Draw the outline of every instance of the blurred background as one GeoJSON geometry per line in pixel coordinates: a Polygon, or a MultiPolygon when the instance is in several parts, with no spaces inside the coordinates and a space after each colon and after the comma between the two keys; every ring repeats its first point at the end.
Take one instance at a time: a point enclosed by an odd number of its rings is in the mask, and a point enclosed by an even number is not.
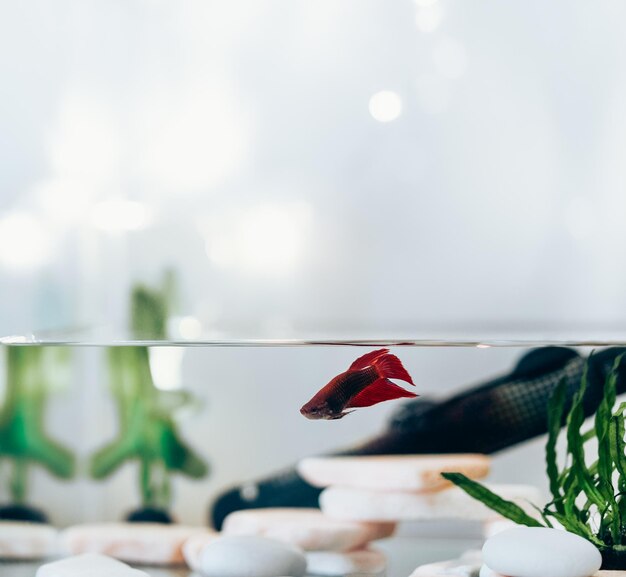
{"type": "MultiPolygon", "coordinates": [[[[514,2],[443,0],[234,0],[28,1],[0,7],[0,334],[17,337],[61,335],[69,340],[114,341],[127,336],[130,288],[137,282],[159,283],[165,270],[175,271],[178,286],[167,333],[174,340],[241,338],[480,337],[495,334],[504,338],[615,335],[626,327],[626,276],[621,249],[626,243],[626,70],[624,66],[626,5],[618,0],[567,0],[514,2]]],[[[206,403],[202,417],[189,418],[186,429],[215,467],[209,484],[181,481],[177,509],[185,520],[201,523],[205,514],[196,504],[221,487],[291,462],[301,455],[351,443],[378,430],[392,408],[384,405],[326,428],[314,427],[292,409],[354,359],[354,350],[193,349],[169,361],[169,387],[191,386],[206,403]]],[[[72,387],[54,398],[50,421],[67,441],[78,438],[71,416],[85,407],[98,412],[79,436],[87,451],[114,433],[115,421],[98,349],[82,349],[75,358],[72,387]]],[[[407,360],[423,391],[443,395],[510,367],[520,351],[430,350],[411,351],[407,360]]],[[[91,517],[116,517],[132,503],[133,472],[125,471],[111,482],[91,517]]],[[[541,481],[544,472],[527,467],[526,460],[541,453],[540,442],[500,458],[496,478],[541,481]]],[[[37,472],[36,502],[54,501],[58,523],[71,521],[62,504],[73,500],[66,487],[37,472]]],[[[84,486],[86,503],[95,488],[84,486]]]]}

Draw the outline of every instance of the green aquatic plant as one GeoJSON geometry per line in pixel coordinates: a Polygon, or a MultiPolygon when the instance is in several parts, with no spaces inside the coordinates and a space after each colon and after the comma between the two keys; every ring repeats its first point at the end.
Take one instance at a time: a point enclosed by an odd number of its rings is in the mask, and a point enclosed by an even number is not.
{"type": "Polygon", "coordinates": [[[553,527],[552,519],[569,531],[587,539],[599,548],[603,556],[603,568],[626,568],[626,402],[615,408],[618,371],[623,356],[618,356],[605,381],[602,399],[595,413],[593,426],[588,431],[582,432],[585,416],[583,403],[587,387],[587,367],[582,377],[580,386],[568,404],[567,382],[563,379],[555,389],[548,406],[548,434],[545,453],[547,473],[552,500],[542,509],[536,507],[538,518],[531,515],[515,503],[504,500],[484,486],[459,473],[443,473],[444,477],[493,510],[518,524],[534,527],[553,527]],[[565,425],[566,447],[565,458],[561,464],[557,452],[557,442],[563,425],[565,425]],[[585,445],[593,440],[597,441],[597,454],[591,463],[587,462],[585,445]]]}
{"type": "Polygon", "coordinates": [[[170,472],[176,471],[193,478],[203,478],[208,469],[205,463],[181,438],[173,415],[175,411],[191,402],[191,394],[181,391],[160,391],[154,386],[149,363],[149,350],[145,347],[115,347],[108,350],[111,375],[111,390],[115,399],[119,420],[119,433],[116,440],[99,450],[92,458],[91,473],[95,479],[103,479],[109,476],[125,463],[134,460],[139,462],[141,492],[144,508],[167,509],[171,502],[170,485],[170,472]]]}
{"type": "MultiPolygon", "coordinates": [[[[209,466],[183,440],[179,432],[175,416],[178,410],[193,403],[192,395],[185,391],[163,391],[155,387],[150,365],[150,350],[144,346],[120,346],[109,348],[110,386],[116,404],[119,421],[119,433],[116,440],[96,452],[91,461],[91,476],[96,479],[104,479],[112,474],[127,462],[134,461],[139,463],[141,496],[144,508],[154,511],[166,511],[171,503],[170,476],[174,471],[192,478],[201,478],[207,475],[209,466]]],[[[137,286],[133,289],[131,310],[133,337],[140,339],[165,339],[166,333],[168,291],[155,290],[142,286],[137,286]]]]}
{"type": "Polygon", "coordinates": [[[45,412],[49,396],[54,387],[54,379],[56,374],[67,361],[68,350],[61,348],[34,346],[6,346],[6,384],[4,394],[4,402],[0,411],[0,459],[10,461],[12,465],[12,476],[9,488],[13,506],[24,506],[27,498],[28,474],[31,465],[38,464],[60,479],[71,479],[75,472],[75,458],[71,451],[48,436],[45,430],[45,412]]]}

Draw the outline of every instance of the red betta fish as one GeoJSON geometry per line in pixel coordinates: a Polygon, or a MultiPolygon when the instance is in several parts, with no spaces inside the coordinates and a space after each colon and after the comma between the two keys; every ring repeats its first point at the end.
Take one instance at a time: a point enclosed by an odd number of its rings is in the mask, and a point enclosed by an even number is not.
{"type": "Polygon", "coordinates": [[[416,394],[406,390],[390,381],[390,378],[398,379],[414,385],[411,377],[396,356],[389,353],[389,349],[381,349],[366,354],[352,363],[348,370],[335,377],[301,408],[300,413],[308,419],[339,419],[352,412],[344,410],[371,406],[391,399],[416,397],[416,394]]]}

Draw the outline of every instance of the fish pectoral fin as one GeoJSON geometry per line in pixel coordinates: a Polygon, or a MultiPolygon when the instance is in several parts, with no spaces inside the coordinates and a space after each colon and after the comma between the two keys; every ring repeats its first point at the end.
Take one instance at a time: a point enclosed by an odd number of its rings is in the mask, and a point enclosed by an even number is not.
{"type": "Polygon", "coordinates": [[[417,396],[416,394],[406,390],[387,379],[383,378],[377,380],[351,399],[345,408],[357,408],[368,407],[386,401],[399,398],[412,398],[417,396]]]}
{"type": "Polygon", "coordinates": [[[344,411],[341,413],[330,418],[330,420],[336,420],[341,419],[347,415],[355,411],[353,410],[349,411],[344,411]]]}

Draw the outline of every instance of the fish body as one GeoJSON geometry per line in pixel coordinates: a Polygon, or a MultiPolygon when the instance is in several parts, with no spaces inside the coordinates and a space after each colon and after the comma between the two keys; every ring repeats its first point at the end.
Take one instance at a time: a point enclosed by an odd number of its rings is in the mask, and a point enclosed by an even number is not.
{"type": "Polygon", "coordinates": [[[412,379],[399,360],[395,355],[390,354],[388,349],[380,349],[366,354],[355,361],[348,370],[336,376],[326,385],[308,402],[301,409],[301,414],[309,419],[339,419],[350,413],[349,409],[371,406],[378,403],[397,398],[410,398],[418,396],[389,381],[390,378],[400,379],[414,386],[412,379]]]}

